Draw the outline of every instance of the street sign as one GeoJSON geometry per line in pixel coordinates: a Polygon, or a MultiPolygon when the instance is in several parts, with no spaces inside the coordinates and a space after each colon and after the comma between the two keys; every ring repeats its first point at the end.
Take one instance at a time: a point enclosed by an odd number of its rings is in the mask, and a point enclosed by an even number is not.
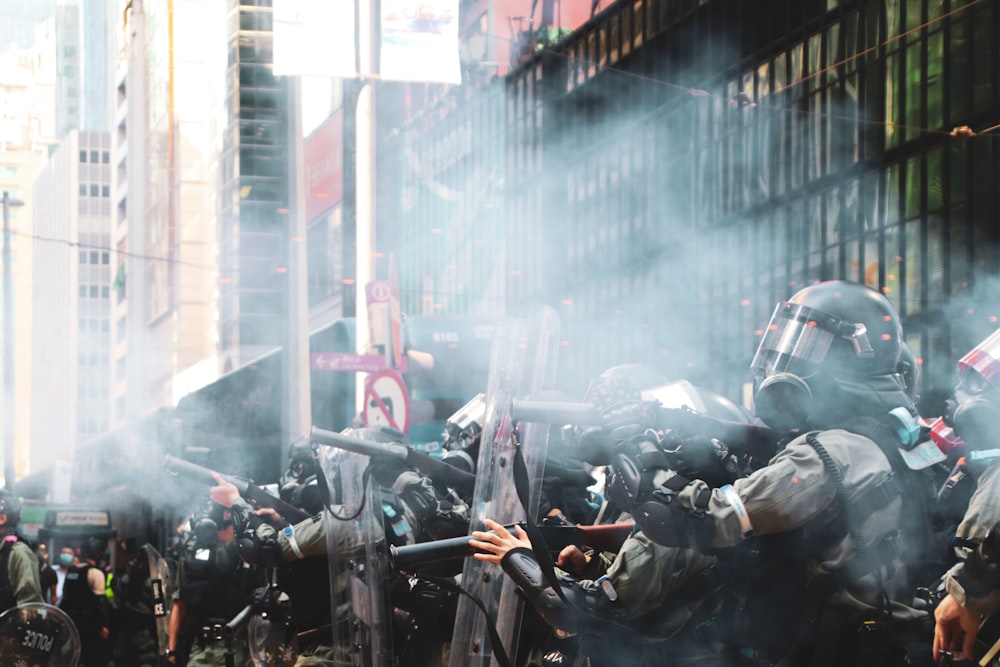
{"type": "MultiPolygon", "coordinates": [[[[356,354],[344,352],[312,352],[311,357],[311,369],[325,371],[364,372],[377,372],[386,368],[386,356],[379,354],[356,354]]],[[[398,364],[398,372],[407,372],[407,358],[403,357],[398,364]]]]}
{"type": "Polygon", "coordinates": [[[391,289],[388,282],[384,280],[374,280],[366,284],[366,296],[369,325],[369,340],[372,345],[380,346],[388,344],[388,331],[390,324],[390,309],[391,289]]]}
{"type": "Polygon", "coordinates": [[[408,432],[409,424],[409,398],[403,379],[395,370],[385,369],[369,376],[366,382],[363,414],[366,425],[382,425],[391,427],[404,433],[408,432]]]}

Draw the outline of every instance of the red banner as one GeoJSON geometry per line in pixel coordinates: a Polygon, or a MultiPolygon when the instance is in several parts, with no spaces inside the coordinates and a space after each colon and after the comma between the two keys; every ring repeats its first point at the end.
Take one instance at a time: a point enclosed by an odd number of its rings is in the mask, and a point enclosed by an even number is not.
{"type": "Polygon", "coordinates": [[[324,212],[341,201],[343,189],[343,113],[338,110],[304,140],[304,173],[306,184],[306,221],[312,221],[324,212]]]}

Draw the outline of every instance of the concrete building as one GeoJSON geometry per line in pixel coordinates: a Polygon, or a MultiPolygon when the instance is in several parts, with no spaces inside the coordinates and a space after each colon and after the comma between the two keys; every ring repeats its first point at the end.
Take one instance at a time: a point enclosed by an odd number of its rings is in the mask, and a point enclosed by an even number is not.
{"type": "Polygon", "coordinates": [[[0,192],[7,190],[11,197],[21,200],[24,205],[10,210],[12,270],[14,285],[15,432],[16,472],[23,473],[31,467],[31,421],[29,417],[31,404],[32,353],[36,344],[32,320],[33,305],[32,298],[34,241],[33,217],[36,200],[33,194],[33,185],[47,158],[50,146],[55,141],[53,99],[56,77],[54,20],[50,14],[47,20],[35,23],[29,48],[12,48],[0,54],[0,192]]]}
{"type": "Polygon", "coordinates": [[[220,151],[222,91],[225,59],[225,13],[216,3],[204,0],[182,0],[168,4],[134,1],[120,7],[114,101],[116,179],[114,233],[116,288],[112,318],[114,322],[113,361],[114,425],[175,402],[175,379],[189,368],[210,369],[191,373],[184,381],[199,386],[217,377],[217,302],[218,266],[216,238],[217,172],[220,151]],[[186,25],[185,39],[175,39],[171,25],[186,25]]]}
{"type": "Polygon", "coordinates": [[[105,133],[84,133],[73,131],[65,135],[35,182],[32,198],[35,202],[34,217],[35,277],[33,288],[31,422],[32,470],[51,466],[58,460],[71,460],[75,444],[107,430],[110,413],[109,371],[110,331],[110,290],[113,278],[110,255],[110,137],[105,133]]]}

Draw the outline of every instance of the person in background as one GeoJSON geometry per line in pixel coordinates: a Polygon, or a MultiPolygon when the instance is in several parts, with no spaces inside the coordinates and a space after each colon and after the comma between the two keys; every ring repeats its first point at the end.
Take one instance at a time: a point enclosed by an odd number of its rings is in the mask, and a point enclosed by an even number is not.
{"type": "Polygon", "coordinates": [[[75,553],[74,548],[68,545],[64,545],[60,547],[57,560],[53,567],[57,577],[56,594],[52,604],[58,605],[62,598],[64,583],[66,574],[73,566],[78,564],[75,553]]]}
{"type": "Polygon", "coordinates": [[[79,561],[67,571],[59,607],[63,609],[75,624],[79,633],[81,646],[80,667],[107,667],[111,658],[110,632],[111,628],[110,611],[105,589],[105,575],[98,563],[104,553],[105,542],[95,537],[85,539],[79,550],[79,561]]]}
{"type": "Polygon", "coordinates": [[[39,576],[38,560],[30,546],[17,534],[21,513],[19,500],[6,490],[0,490],[0,535],[3,541],[0,550],[0,563],[6,563],[6,567],[0,567],[0,613],[18,605],[43,601],[39,576]]]}
{"type": "Polygon", "coordinates": [[[40,544],[36,551],[39,565],[39,575],[42,594],[45,602],[52,605],[56,604],[57,598],[57,591],[58,577],[54,569],[49,563],[47,547],[43,544],[40,544]]]}

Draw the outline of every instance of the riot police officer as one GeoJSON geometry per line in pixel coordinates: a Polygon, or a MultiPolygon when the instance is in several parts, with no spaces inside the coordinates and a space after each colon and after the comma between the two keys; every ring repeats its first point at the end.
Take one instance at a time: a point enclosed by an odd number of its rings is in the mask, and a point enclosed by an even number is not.
{"type": "MultiPolygon", "coordinates": [[[[966,547],[961,550],[966,557],[949,570],[945,577],[946,595],[935,609],[934,658],[938,659],[943,651],[956,652],[960,650],[970,659],[974,659],[975,642],[983,616],[995,613],[1000,605],[1000,533],[997,529],[1000,513],[996,500],[1000,495],[1000,460],[994,460],[980,473],[966,512],[957,530],[957,539],[966,547]]],[[[957,365],[959,377],[951,410],[946,419],[965,443],[965,454],[967,458],[1000,446],[1000,438],[996,430],[1000,424],[1000,329],[962,356],[957,365]]]]}
{"type": "Polygon", "coordinates": [[[264,583],[263,575],[241,560],[234,536],[234,523],[229,509],[211,502],[206,505],[207,511],[196,513],[192,519],[192,533],[179,562],[171,609],[169,639],[166,655],[171,664],[183,664],[185,654],[186,663],[192,667],[206,667],[226,664],[227,655],[232,655],[236,665],[245,664],[249,656],[245,636],[227,637],[224,631],[225,625],[245,607],[255,589],[264,583]]]}
{"type": "MultiPolygon", "coordinates": [[[[626,482],[629,509],[646,537],[662,545],[694,548],[707,552],[734,547],[753,537],[759,557],[758,573],[748,590],[741,631],[769,659],[804,665],[901,662],[922,614],[913,608],[912,557],[921,557],[927,547],[925,511],[921,500],[933,492],[919,471],[942,458],[934,443],[922,442],[915,409],[898,369],[903,331],[897,313],[882,293],[861,284],[828,280],[805,288],[776,306],[751,365],[755,378],[755,415],[772,428],[801,431],[763,467],[718,489],[670,470],[636,464],[645,473],[626,482]]],[[[626,403],[606,409],[605,419],[623,451],[641,457],[651,439],[643,424],[635,423],[636,405],[626,403]]]]}

